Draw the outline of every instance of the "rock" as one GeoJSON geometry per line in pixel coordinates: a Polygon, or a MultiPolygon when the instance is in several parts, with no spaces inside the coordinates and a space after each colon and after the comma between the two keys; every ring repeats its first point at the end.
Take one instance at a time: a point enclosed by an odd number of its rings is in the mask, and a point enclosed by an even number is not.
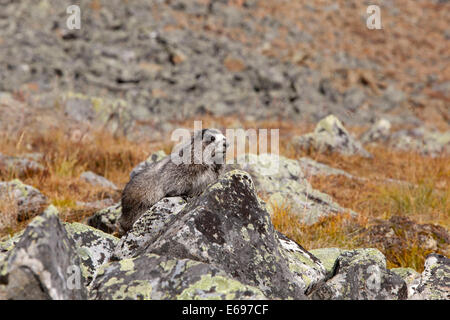
{"type": "Polygon", "coordinates": [[[421,274],[411,268],[392,268],[391,271],[396,274],[400,276],[405,282],[407,284],[408,292],[408,298],[412,297],[416,290],[421,278],[421,274]]]}
{"type": "Polygon", "coordinates": [[[415,289],[415,293],[411,297],[412,300],[422,299],[427,300],[450,300],[450,259],[442,255],[433,253],[433,254],[428,255],[425,264],[425,269],[422,274],[420,281],[415,289]]]}
{"type": "Polygon", "coordinates": [[[326,269],[320,260],[311,253],[306,250],[299,244],[277,231],[276,235],[281,245],[281,254],[288,260],[289,267],[294,274],[302,279],[306,286],[306,292],[325,279],[326,269]]]}
{"type": "Polygon", "coordinates": [[[13,249],[9,252],[5,263],[0,269],[0,290],[7,299],[55,299],[60,300],[85,299],[88,294],[83,284],[84,280],[80,270],[80,261],[75,244],[66,231],[58,217],[58,213],[55,207],[49,206],[43,214],[35,218],[28,226],[13,249]]]}
{"type": "Polygon", "coordinates": [[[227,173],[216,183],[208,187],[198,198],[194,199],[172,220],[167,224],[167,228],[152,242],[148,243],[136,256],[143,253],[153,253],[180,259],[189,259],[212,264],[222,269],[233,278],[241,283],[259,288],[267,298],[285,298],[302,299],[307,286],[304,279],[298,273],[303,268],[314,268],[318,270],[314,274],[322,274],[315,279],[324,277],[323,267],[318,260],[313,260],[311,255],[303,255],[299,246],[292,245],[298,252],[294,254],[288,253],[281,243],[263,203],[258,199],[250,175],[244,171],[234,170],[227,173]],[[308,259],[309,266],[305,264],[304,259],[308,259]],[[303,260],[299,259],[297,253],[301,255],[303,260]]]}
{"type": "Polygon", "coordinates": [[[118,189],[116,185],[107,179],[90,171],[85,171],[87,172],[83,172],[80,176],[80,180],[81,179],[94,186],[98,186],[111,189],[116,190],[118,189]]]}
{"type": "Polygon", "coordinates": [[[372,127],[361,135],[360,140],[363,144],[365,144],[375,142],[384,142],[388,141],[390,134],[391,124],[388,120],[384,119],[380,119],[379,121],[375,123],[372,127]]]}
{"type": "Polygon", "coordinates": [[[142,248],[147,243],[153,241],[166,227],[172,217],[177,215],[186,205],[186,201],[180,197],[168,197],[162,199],[158,202],[135,222],[131,230],[122,237],[115,249],[114,255],[114,259],[118,260],[126,258],[131,258],[135,254],[137,249],[142,248]]]}
{"type": "Polygon", "coordinates": [[[43,212],[48,203],[47,197],[34,187],[22,183],[19,179],[15,179],[9,182],[0,182],[0,198],[7,201],[11,201],[11,203],[14,203],[17,211],[17,220],[20,221],[30,218],[43,212]]]}
{"type": "Polygon", "coordinates": [[[161,160],[168,155],[162,150],[161,150],[152,154],[145,160],[141,162],[135,167],[132,170],[130,174],[130,179],[132,179],[135,175],[143,170],[152,164],[161,160]]]}
{"type": "Polygon", "coordinates": [[[86,223],[90,226],[100,230],[107,233],[112,233],[116,231],[116,222],[121,214],[121,206],[120,201],[119,203],[99,211],[87,219],[86,223]]]}
{"type": "Polygon", "coordinates": [[[0,172],[8,173],[19,177],[44,171],[45,169],[41,164],[33,160],[26,158],[10,156],[7,156],[0,153],[0,172]]]}
{"type": "Polygon", "coordinates": [[[21,231],[15,234],[11,237],[9,236],[4,238],[0,240],[0,253],[5,253],[13,249],[16,244],[20,239],[24,231],[24,230],[21,231]]]}
{"type": "Polygon", "coordinates": [[[320,260],[324,266],[326,270],[327,274],[331,274],[334,269],[336,260],[339,256],[344,250],[343,250],[339,248],[321,248],[317,249],[314,249],[310,250],[311,255],[312,254],[320,260]]]}
{"type": "Polygon", "coordinates": [[[294,214],[298,215],[300,222],[308,224],[312,224],[318,221],[321,217],[339,213],[347,212],[356,215],[354,211],[340,207],[330,196],[312,188],[303,172],[301,162],[272,154],[263,154],[259,155],[251,154],[246,154],[238,157],[237,161],[239,168],[250,173],[255,183],[257,190],[268,197],[268,209],[272,212],[274,206],[290,206],[290,211],[294,214]]]}
{"type": "Polygon", "coordinates": [[[222,299],[242,300],[249,299],[255,300],[266,299],[259,289],[241,283],[229,277],[226,273],[215,266],[187,259],[178,259],[152,254],[145,254],[133,259],[127,259],[107,264],[100,269],[91,287],[90,295],[91,299],[113,300],[130,299],[150,299],[155,300],[168,299],[172,300],[177,299],[222,299]]]}
{"type": "Polygon", "coordinates": [[[400,276],[386,269],[386,260],[382,253],[376,249],[356,249],[342,252],[339,256],[334,267],[331,278],[317,287],[310,295],[311,299],[352,300],[400,300],[407,299],[407,285],[400,276]]]}
{"type": "Polygon", "coordinates": [[[75,242],[78,254],[81,260],[81,269],[85,282],[85,286],[88,286],[92,280],[94,278],[99,267],[108,262],[113,253],[115,247],[120,239],[91,227],[80,223],[66,223],[65,226],[66,230],[70,236],[75,242]]]}
{"type": "Polygon", "coordinates": [[[317,125],[313,133],[308,134],[294,138],[293,141],[294,145],[306,150],[313,149],[321,153],[332,152],[336,152],[345,155],[358,155],[369,159],[372,155],[364,149],[360,143],[352,137],[337,118],[331,114],[329,116],[321,120],[317,125]]]}

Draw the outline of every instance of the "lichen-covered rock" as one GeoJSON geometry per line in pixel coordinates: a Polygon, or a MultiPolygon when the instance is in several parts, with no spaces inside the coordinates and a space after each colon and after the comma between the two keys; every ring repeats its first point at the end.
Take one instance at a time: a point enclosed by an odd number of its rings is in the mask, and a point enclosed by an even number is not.
{"type": "Polygon", "coordinates": [[[1,268],[0,275],[0,290],[7,299],[86,299],[87,291],[83,284],[84,280],[80,270],[80,261],[75,244],[60,221],[55,207],[49,206],[43,214],[35,218],[28,226],[14,247],[8,254],[6,261],[1,268]]]}
{"type": "Polygon", "coordinates": [[[306,250],[300,245],[277,231],[276,234],[281,246],[280,252],[288,262],[289,267],[296,276],[301,278],[307,287],[305,291],[307,291],[325,278],[326,274],[326,269],[320,260],[311,253],[306,250]]]}
{"type": "Polygon", "coordinates": [[[113,253],[115,247],[118,243],[119,239],[111,235],[86,225],[79,223],[72,223],[70,224],[66,223],[65,227],[68,233],[75,242],[78,254],[81,260],[81,270],[85,280],[85,284],[87,287],[92,280],[100,266],[108,262],[113,253]]]}
{"type": "Polygon", "coordinates": [[[172,300],[177,299],[218,299],[222,300],[229,299],[266,299],[259,289],[241,283],[233,279],[223,271],[216,267],[211,265],[187,259],[178,259],[152,254],[145,254],[136,258],[123,260],[104,265],[99,271],[91,287],[90,296],[93,299],[109,300],[130,299],[138,300],[149,299],[157,300],[166,299],[172,300]]]}
{"type": "Polygon", "coordinates": [[[33,187],[25,184],[17,179],[15,179],[9,182],[0,182],[0,197],[4,200],[10,201],[15,204],[17,211],[17,220],[22,221],[42,213],[45,208],[48,204],[48,200],[46,196],[41,193],[40,191],[33,187]]]}
{"type": "Polygon", "coordinates": [[[364,149],[359,141],[355,140],[348,132],[339,120],[334,115],[329,115],[329,116],[321,120],[317,125],[313,133],[311,133],[294,138],[293,143],[299,147],[306,150],[313,149],[323,153],[332,152],[330,153],[336,152],[345,155],[358,155],[363,157],[370,158],[371,154],[364,149]]]}
{"type": "Polygon", "coordinates": [[[130,258],[135,254],[137,249],[142,248],[146,243],[150,242],[158,236],[164,229],[172,217],[177,215],[186,205],[186,201],[180,197],[170,197],[162,199],[158,202],[135,222],[131,230],[124,235],[120,240],[115,249],[114,255],[114,259],[118,260],[126,258],[130,258]]]}
{"type": "Polygon", "coordinates": [[[107,233],[111,233],[115,232],[117,228],[116,223],[121,214],[121,204],[120,202],[116,204],[104,209],[100,210],[90,217],[86,221],[88,225],[95,228],[107,233]]]}
{"type": "Polygon", "coordinates": [[[376,142],[385,142],[389,139],[390,135],[391,123],[386,119],[381,119],[375,123],[372,127],[361,135],[360,140],[363,144],[371,143],[376,142]]]}
{"type": "Polygon", "coordinates": [[[8,236],[4,238],[0,239],[0,252],[7,252],[13,249],[15,245],[20,239],[24,231],[23,229],[22,231],[21,231],[17,233],[12,236],[8,236]]]}
{"type": "Polygon", "coordinates": [[[420,280],[411,299],[415,300],[419,299],[430,300],[450,300],[450,259],[442,255],[433,253],[427,256],[425,263],[425,267],[420,280]]]}
{"type": "MultiPolygon", "coordinates": [[[[240,282],[259,288],[269,298],[286,298],[302,299],[307,286],[306,281],[299,274],[301,268],[308,269],[304,262],[305,256],[301,252],[302,260],[294,254],[287,253],[281,244],[264,205],[258,198],[250,175],[244,171],[234,170],[227,173],[216,183],[210,186],[197,198],[192,200],[167,226],[166,230],[152,242],[147,244],[143,252],[163,255],[180,259],[186,258],[216,265],[240,282]],[[299,268],[292,266],[295,262],[299,264],[299,268]]],[[[309,268],[315,267],[319,268],[320,263],[310,261],[311,257],[308,255],[309,268]]],[[[316,281],[322,271],[316,271],[308,283],[316,281]]],[[[298,244],[295,249],[300,250],[298,244]]]]}
{"type": "Polygon", "coordinates": [[[237,161],[241,169],[251,174],[258,191],[268,196],[268,208],[271,212],[274,206],[290,206],[290,211],[298,216],[302,223],[312,224],[318,221],[320,217],[338,213],[349,212],[356,215],[353,211],[341,207],[328,195],[312,188],[311,184],[307,180],[299,162],[295,160],[272,154],[247,154],[238,156],[237,161]]]}
{"type": "Polygon", "coordinates": [[[154,163],[159,161],[168,155],[162,150],[160,150],[152,154],[145,160],[141,162],[136,166],[133,168],[130,174],[130,179],[132,179],[136,174],[140,172],[154,163]]]}
{"type": "Polygon", "coordinates": [[[0,153],[0,172],[9,173],[21,177],[25,175],[44,171],[45,169],[43,165],[34,160],[23,157],[7,156],[0,153]]]}
{"type": "Polygon", "coordinates": [[[339,300],[399,300],[407,299],[408,296],[406,283],[400,276],[386,269],[386,260],[382,253],[376,249],[357,249],[342,252],[339,256],[335,264],[331,277],[325,282],[319,285],[311,292],[310,296],[312,299],[339,300]]]}
{"type": "Polygon", "coordinates": [[[81,179],[94,186],[98,186],[111,189],[116,190],[118,189],[116,185],[107,179],[90,171],[85,171],[87,172],[83,172],[80,176],[80,180],[81,179]]]}
{"type": "Polygon", "coordinates": [[[314,249],[310,250],[310,253],[314,255],[315,257],[319,259],[325,268],[327,274],[331,274],[333,272],[335,263],[340,254],[345,250],[338,248],[320,248],[318,249],[314,249]]]}
{"type": "Polygon", "coordinates": [[[421,278],[421,274],[411,268],[392,268],[391,271],[396,274],[400,276],[405,282],[407,284],[408,290],[408,298],[412,297],[416,291],[416,289],[420,282],[421,278]]]}

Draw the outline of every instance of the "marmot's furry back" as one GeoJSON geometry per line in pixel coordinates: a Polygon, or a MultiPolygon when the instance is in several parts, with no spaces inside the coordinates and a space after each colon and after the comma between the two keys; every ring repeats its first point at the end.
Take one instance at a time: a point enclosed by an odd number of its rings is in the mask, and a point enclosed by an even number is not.
{"type": "Polygon", "coordinates": [[[190,197],[197,196],[203,192],[207,186],[215,181],[224,170],[227,143],[225,138],[220,131],[213,129],[205,129],[196,133],[190,142],[175,151],[179,158],[186,157],[186,152],[190,154],[190,163],[179,163],[170,155],[156,163],[145,166],[132,177],[125,187],[122,193],[122,214],[119,219],[119,233],[122,235],[129,230],[137,219],[157,202],[165,197],[174,196],[185,196],[190,197]],[[194,142],[198,142],[201,147],[194,153],[194,142]]]}

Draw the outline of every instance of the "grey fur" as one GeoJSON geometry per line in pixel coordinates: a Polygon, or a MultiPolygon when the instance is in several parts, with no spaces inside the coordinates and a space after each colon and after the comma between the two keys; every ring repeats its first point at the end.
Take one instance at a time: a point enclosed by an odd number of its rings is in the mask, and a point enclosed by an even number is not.
{"type": "Polygon", "coordinates": [[[205,129],[195,133],[190,141],[175,149],[174,153],[155,163],[144,166],[132,177],[125,187],[122,193],[122,214],[118,220],[119,234],[123,234],[129,230],[137,219],[157,202],[165,197],[181,196],[192,197],[200,195],[208,185],[217,180],[224,170],[227,143],[225,138],[219,130],[213,129],[205,129]],[[192,161],[188,163],[178,163],[173,156],[184,157],[190,154],[192,161]],[[197,141],[201,147],[197,149],[193,146],[197,141]]]}

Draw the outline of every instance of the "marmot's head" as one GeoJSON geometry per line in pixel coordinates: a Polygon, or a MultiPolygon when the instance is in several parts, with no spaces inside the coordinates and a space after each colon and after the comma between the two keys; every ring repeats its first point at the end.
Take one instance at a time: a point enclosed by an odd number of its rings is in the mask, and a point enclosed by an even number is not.
{"type": "Polygon", "coordinates": [[[196,142],[198,146],[201,140],[202,160],[203,164],[209,165],[214,164],[224,164],[225,162],[226,152],[228,145],[225,137],[220,130],[214,129],[204,129],[198,132],[194,135],[193,142],[195,147],[196,142]]]}
{"type": "Polygon", "coordinates": [[[198,164],[208,166],[213,165],[217,167],[225,164],[226,152],[228,144],[224,135],[218,129],[205,129],[196,131],[189,141],[175,147],[175,153],[172,153],[172,159],[175,163],[192,164],[198,164]]]}

